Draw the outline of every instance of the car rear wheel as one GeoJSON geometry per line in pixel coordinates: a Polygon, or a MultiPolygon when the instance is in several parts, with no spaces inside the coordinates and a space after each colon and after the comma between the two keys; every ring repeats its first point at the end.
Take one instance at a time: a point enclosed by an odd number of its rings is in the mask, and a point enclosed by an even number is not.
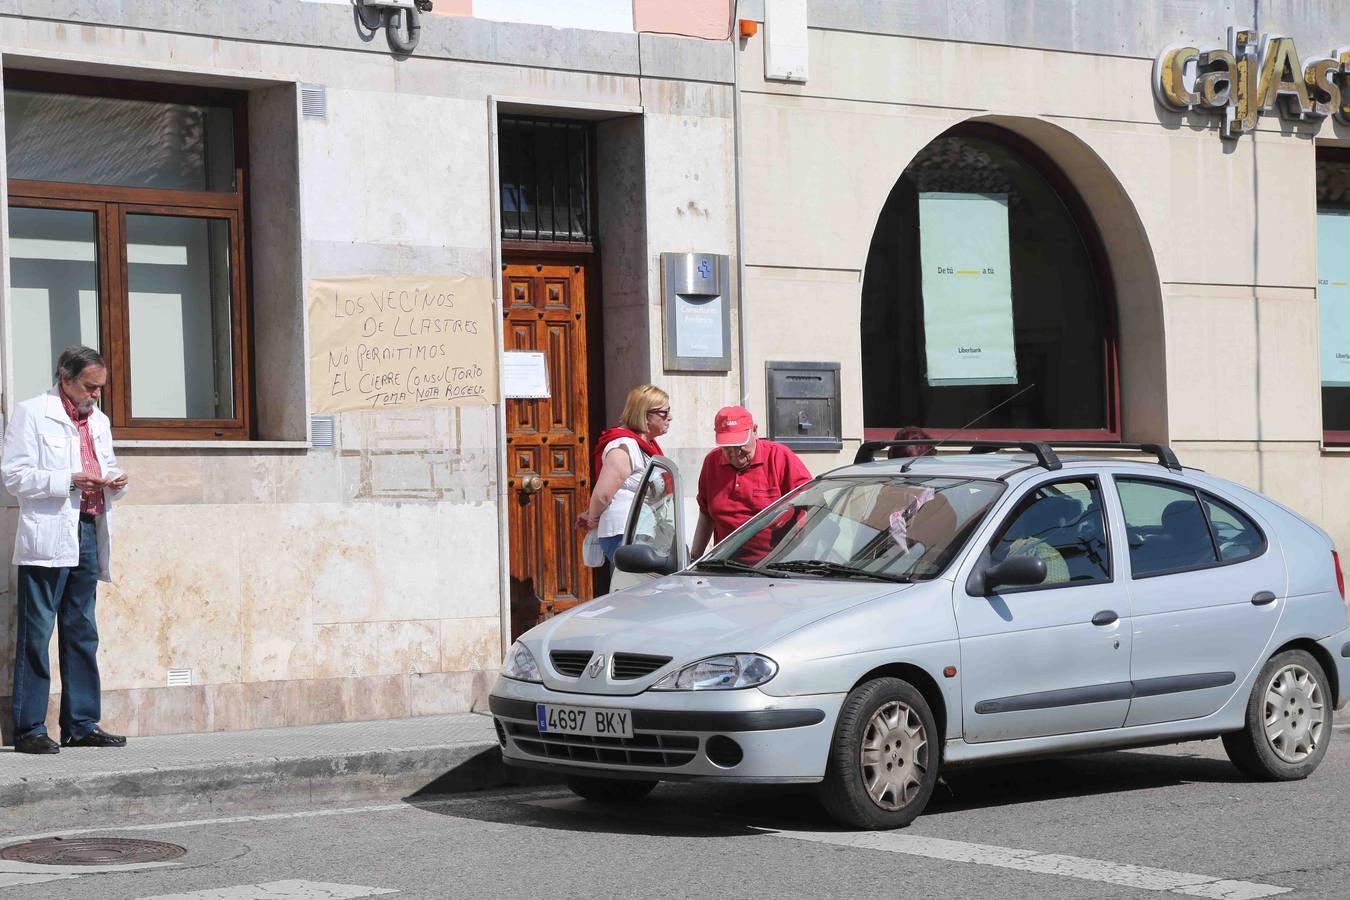
{"type": "Polygon", "coordinates": [[[614,779],[586,776],[568,776],[565,781],[569,789],[582,798],[596,802],[619,803],[635,802],[647,796],[656,787],[657,781],[614,779]]]}
{"type": "Polygon", "coordinates": [[[937,782],[940,752],[934,717],[924,696],[908,682],[895,678],[879,678],[860,685],[849,694],[841,708],[820,794],[823,805],[834,819],[856,828],[871,829],[897,828],[909,824],[925,807],[937,782]]]}
{"type": "Polygon", "coordinates": [[[1230,759],[1242,772],[1260,780],[1295,780],[1305,778],[1315,770],[1325,754],[1332,731],[1332,702],[1323,668],[1312,655],[1302,650],[1288,650],[1271,658],[1258,675],[1247,705],[1246,726],[1242,731],[1223,735],[1223,744],[1230,759]]]}

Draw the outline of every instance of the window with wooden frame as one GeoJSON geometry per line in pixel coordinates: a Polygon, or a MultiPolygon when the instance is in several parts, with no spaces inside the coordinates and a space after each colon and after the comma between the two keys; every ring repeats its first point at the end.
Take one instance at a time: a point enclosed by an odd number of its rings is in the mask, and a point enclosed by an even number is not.
{"type": "Polygon", "coordinates": [[[118,439],[242,440],[250,437],[246,231],[246,95],[241,92],[9,71],[4,72],[6,155],[8,168],[11,341],[15,401],[37,395],[52,385],[56,358],[67,345],[82,344],[100,349],[108,363],[109,378],[102,402],[118,439]]]}

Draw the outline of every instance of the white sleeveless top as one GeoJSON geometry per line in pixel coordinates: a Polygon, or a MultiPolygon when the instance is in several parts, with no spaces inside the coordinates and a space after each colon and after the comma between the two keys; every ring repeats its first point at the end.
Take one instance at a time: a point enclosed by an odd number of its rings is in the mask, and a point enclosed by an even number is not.
{"type": "Polygon", "coordinates": [[[622,534],[644,472],[648,459],[633,438],[622,437],[611,441],[604,449],[605,457],[617,447],[627,450],[632,468],[630,475],[625,479],[616,491],[613,500],[600,516],[597,532],[598,537],[610,537],[622,534]]]}

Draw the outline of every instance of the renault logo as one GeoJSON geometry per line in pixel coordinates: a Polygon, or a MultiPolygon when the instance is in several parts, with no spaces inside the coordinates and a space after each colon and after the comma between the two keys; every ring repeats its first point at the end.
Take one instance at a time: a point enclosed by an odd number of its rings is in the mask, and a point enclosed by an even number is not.
{"type": "Polygon", "coordinates": [[[606,658],[604,654],[597,654],[593,659],[589,666],[589,674],[591,678],[597,678],[603,669],[605,665],[606,658]]]}

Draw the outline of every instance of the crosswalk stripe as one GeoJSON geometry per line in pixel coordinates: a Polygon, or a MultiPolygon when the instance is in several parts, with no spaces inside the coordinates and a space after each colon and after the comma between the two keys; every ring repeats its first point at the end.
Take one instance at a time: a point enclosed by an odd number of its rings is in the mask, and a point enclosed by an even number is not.
{"type": "Polygon", "coordinates": [[[57,874],[41,874],[10,872],[0,872],[0,888],[30,885],[65,879],[75,878],[75,875],[57,874]]]}
{"type": "Polygon", "coordinates": [[[1086,880],[1146,890],[1163,891],[1218,900],[1254,900],[1290,892],[1292,888],[1071,856],[890,832],[826,833],[803,831],[765,830],[774,836],[804,841],[881,851],[1086,880]]]}
{"type": "Polygon", "coordinates": [[[362,886],[297,880],[285,880],[273,882],[244,885],[146,897],[140,900],[352,900],[359,898],[398,893],[396,890],[362,886]]]}

